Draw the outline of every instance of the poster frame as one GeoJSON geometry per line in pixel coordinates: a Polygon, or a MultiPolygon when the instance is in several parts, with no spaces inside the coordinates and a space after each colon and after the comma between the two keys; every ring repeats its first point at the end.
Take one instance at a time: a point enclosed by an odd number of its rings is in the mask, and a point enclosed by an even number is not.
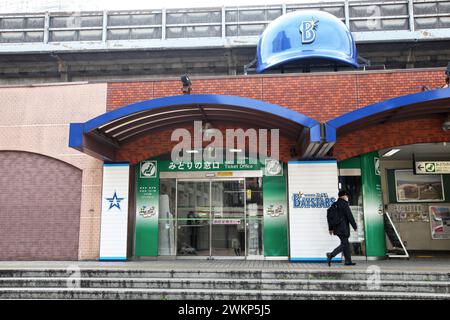
{"type": "Polygon", "coordinates": [[[396,169],[395,168],[394,173],[395,193],[397,202],[400,203],[420,203],[437,202],[437,203],[441,202],[445,202],[445,189],[444,185],[443,176],[442,174],[437,174],[432,176],[440,176],[440,182],[442,193],[442,198],[440,199],[416,199],[418,200],[412,199],[400,199],[398,195],[399,195],[398,190],[398,184],[397,173],[404,172],[411,172],[411,174],[419,179],[422,177],[430,177],[433,175],[415,175],[413,169],[396,169]]]}

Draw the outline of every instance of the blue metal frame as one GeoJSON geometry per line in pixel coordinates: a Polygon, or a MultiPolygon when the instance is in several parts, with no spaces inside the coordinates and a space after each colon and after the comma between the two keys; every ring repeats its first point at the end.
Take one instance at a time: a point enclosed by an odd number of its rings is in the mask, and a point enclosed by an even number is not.
{"type": "MultiPolygon", "coordinates": [[[[258,100],[234,96],[218,95],[203,95],[199,94],[195,95],[180,95],[148,100],[125,106],[115,110],[105,113],[84,123],[70,123],[69,146],[82,151],[83,145],[83,135],[92,131],[101,126],[121,118],[138,112],[160,108],[179,105],[194,105],[198,104],[213,105],[224,105],[240,107],[264,112],[278,116],[285,119],[296,123],[309,129],[310,133],[310,142],[315,143],[321,143],[321,124],[317,121],[309,117],[290,109],[258,100]]],[[[371,116],[398,108],[402,108],[436,100],[450,99],[450,89],[436,89],[402,96],[382,101],[342,115],[328,121],[324,124],[325,128],[325,142],[330,143],[335,143],[337,136],[336,131],[340,128],[359,121],[371,116]]],[[[427,109],[423,108],[423,113],[427,114],[427,109]]]]}
{"type": "Polygon", "coordinates": [[[241,107],[269,113],[300,124],[309,128],[319,123],[319,122],[295,111],[276,105],[253,99],[234,96],[204,94],[195,94],[191,95],[184,95],[172,96],[148,100],[125,106],[115,110],[108,112],[85,123],[85,132],[90,131],[102,125],[125,116],[133,114],[142,111],[178,105],[193,105],[197,104],[214,105],[225,105],[241,107]]]}
{"type": "Polygon", "coordinates": [[[179,105],[224,105],[240,107],[264,112],[275,115],[310,129],[311,141],[316,142],[320,141],[320,123],[309,117],[287,108],[253,99],[234,96],[204,94],[195,94],[191,95],[182,95],[159,98],[140,102],[125,106],[120,108],[103,114],[84,123],[70,123],[69,146],[77,149],[82,147],[83,143],[83,134],[88,133],[103,125],[107,124],[115,120],[143,111],[179,105]]]}
{"type": "MultiPolygon", "coordinates": [[[[350,124],[357,122],[374,115],[380,114],[384,112],[406,107],[410,106],[413,107],[418,104],[433,101],[435,100],[450,99],[450,88],[445,89],[439,89],[426,91],[397,97],[379,102],[347,113],[330,120],[325,123],[326,137],[326,141],[336,141],[336,132],[338,129],[350,124]]],[[[423,107],[423,114],[427,114],[427,109],[423,107]]],[[[449,107],[449,113],[450,111],[450,105],[449,107]]]]}
{"type": "Polygon", "coordinates": [[[82,147],[83,143],[84,125],[81,123],[70,123],[69,130],[69,147],[76,148],[82,147]]]}

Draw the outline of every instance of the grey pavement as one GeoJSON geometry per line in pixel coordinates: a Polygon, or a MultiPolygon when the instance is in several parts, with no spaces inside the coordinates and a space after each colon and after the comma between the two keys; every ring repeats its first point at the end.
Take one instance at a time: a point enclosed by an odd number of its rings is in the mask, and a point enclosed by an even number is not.
{"type": "Polygon", "coordinates": [[[334,263],[329,268],[326,263],[302,263],[286,261],[262,260],[202,260],[188,259],[164,260],[160,259],[156,260],[132,260],[124,262],[74,261],[0,261],[0,269],[64,269],[72,266],[76,266],[82,269],[116,269],[139,270],[163,270],[186,271],[192,270],[231,271],[307,271],[324,270],[349,272],[354,271],[363,271],[372,266],[378,266],[382,272],[429,272],[450,273],[450,258],[428,259],[423,259],[413,258],[409,260],[396,259],[373,261],[355,261],[358,265],[350,267],[346,266],[340,263],[334,263]]]}

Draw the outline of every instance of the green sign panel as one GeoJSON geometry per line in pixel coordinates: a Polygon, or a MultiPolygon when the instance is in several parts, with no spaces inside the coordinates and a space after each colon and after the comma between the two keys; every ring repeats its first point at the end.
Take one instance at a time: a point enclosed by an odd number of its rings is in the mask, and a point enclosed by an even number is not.
{"type": "Polygon", "coordinates": [[[140,163],[136,168],[136,218],[135,241],[135,256],[158,256],[158,224],[159,202],[159,179],[158,162],[155,160],[148,160],[140,163]]]}
{"type": "Polygon", "coordinates": [[[202,161],[198,162],[192,161],[185,161],[178,163],[171,161],[166,160],[158,161],[159,169],[160,172],[170,172],[209,171],[225,171],[248,170],[260,170],[262,166],[259,162],[252,164],[247,159],[241,163],[237,162],[228,163],[225,161],[224,163],[216,162],[202,161]]]}
{"type": "MultiPolygon", "coordinates": [[[[263,176],[263,194],[264,216],[264,256],[288,256],[288,216],[287,198],[285,174],[275,176],[263,176]]],[[[284,168],[283,172],[286,172],[286,167],[284,164],[284,168]]]]}
{"type": "Polygon", "coordinates": [[[366,253],[368,257],[384,257],[386,254],[386,249],[384,223],[383,212],[383,205],[381,185],[381,180],[379,168],[379,160],[377,152],[372,152],[361,156],[361,169],[362,179],[363,201],[364,218],[366,239],[366,253]]]}
{"type": "Polygon", "coordinates": [[[248,158],[245,162],[239,163],[193,162],[175,163],[171,161],[154,159],[140,162],[136,169],[136,219],[135,242],[135,256],[158,256],[158,236],[159,196],[160,172],[225,171],[250,170],[260,170],[264,168],[267,175],[263,176],[264,233],[264,256],[288,256],[288,213],[285,175],[286,167],[280,166],[278,162],[269,159],[265,160],[265,165],[249,163],[248,158]]]}

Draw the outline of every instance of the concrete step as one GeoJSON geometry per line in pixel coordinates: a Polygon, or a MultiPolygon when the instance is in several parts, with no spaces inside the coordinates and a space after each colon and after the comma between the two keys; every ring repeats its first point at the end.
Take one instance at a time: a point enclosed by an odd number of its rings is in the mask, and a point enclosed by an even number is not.
{"type": "Polygon", "coordinates": [[[309,280],[287,279],[283,280],[277,279],[209,279],[187,278],[189,279],[170,278],[66,278],[58,278],[54,277],[50,278],[39,278],[0,278],[0,291],[9,288],[66,288],[70,287],[89,288],[101,288],[110,289],[114,288],[143,289],[198,289],[231,290],[274,290],[287,291],[291,290],[302,291],[355,291],[401,292],[405,293],[409,292],[422,293],[450,294],[450,282],[444,281],[389,281],[383,280],[378,283],[368,282],[364,280],[309,280]]]}
{"type": "Polygon", "coordinates": [[[0,299],[117,299],[141,299],[164,300],[368,300],[380,299],[385,300],[450,300],[450,294],[411,293],[395,292],[375,292],[319,291],[312,291],[250,290],[196,289],[150,289],[86,288],[69,289],[65,288],[2,288],[0,291],[0,299]]]}
{"type": "MultiPolygon", "coordinates": [[[[209,279],[274,279],[285,280],[289,279],[306,280],[366,280],[374,275],[373,272],[367,272],[359,270],[318,270],[310,271],[306,270],[272,271],[236,271],[214,270],[185,270],[181,271],[171,270],[127,269],[82,269],[75,275],[82,278],[163,278],[190,279],[194,278],[209,279]]],[[[0,278],[47,278],[51,277],[62,278],[74,275],[74,269],[69,270],[58,268],[56,269],[0,269],[0,278]]],[[[385,272],[381,271],[379,275],[380,280],[393,281],[450,281],[450,272],[446,273],[438,272],[395,272],[391,271],[385,272]]]]}

